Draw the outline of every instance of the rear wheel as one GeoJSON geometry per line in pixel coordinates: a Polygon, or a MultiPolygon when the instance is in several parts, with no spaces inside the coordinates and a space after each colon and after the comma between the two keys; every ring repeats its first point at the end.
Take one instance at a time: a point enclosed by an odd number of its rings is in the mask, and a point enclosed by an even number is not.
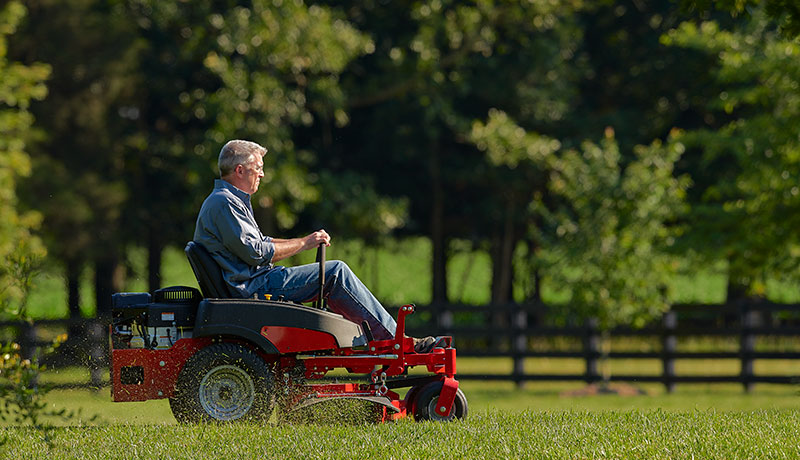
{"type": "Polygon", "coordinates": [[[428,384],[418,390],[414,396],[413,409],[414,417],[416,421],[432,420],[433,421],[452,421],[456,419],[463,419],[467,416],[468,410],[468,406],[466,397],[459,387],[457,391],[453,406],[448,416],[443,416],[439,415],[437,409],[439,397],[443,386],[443,382],[437,381],[428,384]]]}
{"type": "Polygon", "coordinates": [[[271,413],[273,404],[272,386],[273,382],[272,373],[266,363],[253,351],[241,345],[229,343],[220,343],[204,348],[191,357],[179,375],[175,396],[170,399],[170,406],[177,421],[184,423],[250,421],[266,421],[271,413]]]}

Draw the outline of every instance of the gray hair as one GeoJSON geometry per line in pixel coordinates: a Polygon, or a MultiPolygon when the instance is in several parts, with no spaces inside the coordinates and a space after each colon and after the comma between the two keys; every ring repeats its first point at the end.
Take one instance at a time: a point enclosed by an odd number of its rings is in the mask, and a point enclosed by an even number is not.
{"type": "Polygon", "coordinates": [[[255,160],[255,155],[264,156],[267,152],[266,148],[254,142],[243,140],[229,140],[222,148],[218,160],[218,165],[220,177],[224,177],[233,172],[237,165],[247,165],[255,160]]]}

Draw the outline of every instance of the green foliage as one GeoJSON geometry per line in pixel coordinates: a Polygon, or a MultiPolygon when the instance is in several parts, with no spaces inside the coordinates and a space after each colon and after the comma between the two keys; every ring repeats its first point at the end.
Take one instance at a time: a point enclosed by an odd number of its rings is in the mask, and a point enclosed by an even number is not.
{"type": "Polygon", "coordinates": [[[527,213],[528,229],[540,243],[541,249],[538,254],[532,254],[552,285],[568,287],[572,297],[567,307],[561,308],[562,318],[596,318],[606,327],[622,324],[642,325],[667,309],[669,305],[667,287],[677,263],[665,250],[674,240],[675,232],[670,226],[683,211],[684,192],[688,184],[687,180],[673,177],[674,165],[683,152],[683,145],[675,141],[636,147],[634,160],[625,165],[610,127],[606,131],[606,139],[599,145],[586,142],[580,151],[572,150],[561,152],[559,142],[525,130],[502,112],[493,110],[486,123],[475,122],[470,139],[487,154],[491,162],[517,171],[524,166],[541,171],[547,176],[547,189],[552,193],[544,200],[542,193],[530,192],[527,213]]]}
{"type": "Polygon", "coordinates": [[[39,224],[41,217],[37,212],[19,210],[16,189],[18,180],[30,174],[30,160],[24,150],[29,128],[33,121],[28,109],[32,99],[42,99],[47,92],[43,82],[50,70],[44,65],[26,66],[7,60],[7,36],[13,34],[26,9],[19,2],[10,2],[0,9],[0,315],[20,314],[24,306],[32,275],[38,260],[45,255],[40,240],[31,233],[39,224]]]}
{"type": "Polygon", "coordinates": [[[331,9],[299,2],[272,2],[255,0],[251,8],[236,7],[222,13],[209,15],[208,22],[217,37],[217,46],[205,56],[204,63],[222,82],[222,86],[208,97],[207,105],[216,117],[216,123],[208,136],[220,146],[234,132],[236,137],[254,139],[269,149],[261,190],[256,196],[256,204],[271,211],[278,227],[285,230],[294,226],[300,213],[308,203],[320,200],[320,190],[307,171],[313,162],[313,155],[295,149],[292,128],[312,125],[316,116],[335,120],[340,125],[348,122],[344,108],[344,96],[338,84],[338,76],[352,59],[374,49],[372,41],[345,22],[331,9]]]}
{"type": "MultiPolygon", "coordinates": [[[[796,271],[800,245],[792,230],[796,228],[797,124],[797,44],[777,33],[770,19],[789,29],[795,4],[784,0],[686,0],[684,5],[703,11],[716,7],[743,14],[732,25],[749,27],[727,32],[724,24],[685,25],[657,39],[687,16],[670,0],[631,3],[537,0],[527,2],[428,0],[414,2],[215,0],[176,2],[149,0],[44,0],[29,3],[29,17],[11,43],[21,64],[3,63],[0,102],[16,110],[0,112],[0,129],[24,132],[36,114],[38,142],[28,143],[29,163],[16,136],[0,136],[3,166],[0,171],[0,205],[16,209],[15,217],[0,222],[15,229],[31,227],[39,217],[19,211],[5,193],[5,175],[35,171],[22,185],[21,198],[44,215],[42,230],[51,258],[64,262],[74,287],[92,258],[97,265],[96,279],[124,279],[115,265],[129,246],[146,247],[152,271],[165,245],[185,243],[215,171],[216,151],[231,137],[255,139],[269,148],[263,187],[254,200],[257,216],[267,234],[299,233],[320,225],[365,241],[397,231],[432,238],[436,300],[446,297],[448,260],[473,252],[489,255],[492,301],[526,300],[536,296],[542,269],[563,265],[551,282],[567,295],[583,266],[578,253],[598,253],[601,240],[621,259],[613,263],[592,257],[584,280],[633,289],[637,299],[649,299],[663,277],[640,277],[650,287],[642,291],[604,273],[636,271],[630,253],[650,258],[647,248],[669,240],[655,229],[676,216],[623,201],[668,202],[670,194],[648,189],[632,176],[668,182],[652,171],[668,171],[667,163],[648,166],[634,148],[669,151],[676,143],[652,144],[676,127],[691,131],[680,141],[689,147],[677,164],[696,184],[688,191],[692,207],[678,251],[703,253],[703,265],[729,264],[733,279],[763,294],[766,278],[796,271]],[[593,239],[556,231],[587,224],[618,236],[593,239]],[[606,126],[614,126],[616,147],[580,144],[594,137],[606,126]],[[46,92],[40,80],[48,69],[36,61],[52,65],[48,100],[32,104],[46,92]],[[585,210],[593,206],[610,219],[600,219],[585,210]],[[643,225],[641,240],[632,237],[636,225],[643,225]],[[557,186],[561,180],[585,195],[557,186]],[[570,263],[554,261],[569,254],[570,263]]],[[[604,297],[602,289],[586,289],[572,299],[604,297]]],[[[23,7],[15,1],[2,14],[19,19],[23,7]]],[[[98,288],[97,311],[108,305],[108,293],[98,288]]],[[[74,295],[70,311],[81,312],[74,295]]]]}
{"type": "MultiPolygon", "coordinates": [[[[35,359],[22,358],[19,345],[15,343],[9,343],[0,348],[0,400],[3,404],[0,408],[0,419],[20,425],[29,424],[38,427],[42,425],[43,419],[57,417],[69,421],[75,413],[64,408],[57,409],[49,406],[44,398],[51,390],[50,386],[39,381],[42,374],[47,368],[35,359]]],[[[66,335],[61,335],[46,348],[42,352],[46,355],[54,352],[66,339],[66,335]]]]}
{"type": "Polygon", "coordinates": [[[604,327],[625,324],[642,325],[658,316],[669,307],[668,284],[677,267],[677,260],[667,252],[677,233],[672,225],[684,210],[684,193],[688,184],[687,179],[673,177],[674,165],[684,151],[683,145],[675,140],[635,148],[635,160],[623,165],[612,131],[608,130],[601,144],[585,143],[580,151],[568,151],[555,160],[549,188],[564,201],[553,212],[545,210],[547,217],[556,227],[554,235],[542,234],[548,241],[542,258],[548,266],[559,269],[547,271],[551,284],[568,286],[573,294],[569,306],[583,318],[597,318],[604,327]]]}
{"type": "Polygon", "coordinates": [[[320,187],[328,192],[315,209],[325,216],[329,216],[325,223],[326,229],[334,231],[336,235],[345,238],[358,238],[369,242],[373,242],[399,228],[405,224],[408,212],[408,199],[399,198],[395,199],[378,195],[370,180],[352,172],[335,175],[324,171],[320,176],[320,187]]]}
{"type": "MultiPolygon", "coordinates": [[[[30,163],[25,148],[32,119],[28,109],[31,100],[44,98],[46,91],[44,83],[50,68],[42,64],[27,66],[8,61],[6,51],[7,36],[12,34],[25,13],[24,7],[19,2],[9,2],[0,11],[0,319],[26,319],[25,309],[33,278],[45,253],[42,243],[33,233],[41,219],[39,213],[19,211],[16,192],[17,182],[30,174],[30,163]]],[[[23,359],[18,343],[7,343],[0,346],[0,419],[38,425],[41,416],[63,414],[63,411],[52,412],[47,410],[43,398],[48,389],[38,385],[37,380],[43,368],[36,359],[23,359]]],[[[47,352],[52,351],[64,338],[60,337],[47,352]]]]}
{"type": "Polygon", "coordinates": [[[546,168],[549,157],[561,147],[560,142],[533,132],[529,132],[514,123],[507,114],[496,109],[491,109],[485,124],[479,121],[474,122],[470,135],[471,139],[481,151],[486,152],[489,160],[494,166],[505,166],[513,170],[521,163],[525,162],[537,165],[541,168],[546,168]]]}
{"type": "Polygon", "coordinates": [[[775,21],[779,24],[782,31],[787,37],[797,37],[800,33],[800,5],[794,0],[680,0],[682,7],[689,10],[698,10],[702,12],[709,11],[712,7],[730,12],[734,16],[742,14],[749,14],[760,7],[775,21]]]}
{"type": "Polygon", "coordinates": [[[336,171],[348,168],[366,169],[381,179],[375,184],[381,194],[410,197],[408,228],[425,229],[432,220],[441,219],[446,238],[468,238],[485,242],[506,217],[507,188],[524,189],[530,184],[507,175],[504,168],[493,168],[486,157],[465,140],[474,119],[481,118],[494,106],[530,127],[550,126],[563,119],[575,90],[576,71],[571,61],[581,35],[573,16],[581,2],[555,2],[437,1],[416,2],[410,10],[407,5],[345,2],[349,21],[373,39],[375,52],[356,59],[341,79],[350,100],[352,124],[335,132],[338,141],[322,159],[336,171]],[[447,200],[441,215],[433,216],[439,199],[447,200]]]}
{"type": "Polygon", "coordinates": [[[694,209],[690,236],[706,242],[712,236],[715,246],[699,242],[692,246],[702,247],[705,254],[730,260],[731,277],[751,294],[764,295],[767,278],[796,276],[800,260],[800,240],[796,232],[800,207],[800,142],[797,137],[797,128],[800,118],[800,48],[795,40],[786,39],[776,32],[762,13],[755,13],[746,27],[726,31],[712,21],[697,25],[686,23],[663,37],[664,44],[693,48],[719,58],[715,76],[722,89],[711,99],[709,110],[720,120],[726,120],[720,127],[693,131],[682,138],[689,148],[701,149],[701,159],[697,174],[709,174],[716,179],[702,190],[700,201],[694,209]]]}

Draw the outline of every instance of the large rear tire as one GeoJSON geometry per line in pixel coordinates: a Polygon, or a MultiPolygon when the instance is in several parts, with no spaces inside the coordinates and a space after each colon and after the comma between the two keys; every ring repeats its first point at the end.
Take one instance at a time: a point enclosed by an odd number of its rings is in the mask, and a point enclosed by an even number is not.
{"type": "Polygon", "coordinates": [[[239,344],[227,343],[219,343],[204,348],[191,357],[179,375],[175,395],[170,401],[170,406],[177,421],[183,423],[215,422],[220,423],[239,421],[264,422],[269,418],[273,407],[273,375],[266,363],[252,350],[239,344]]]}
{"type": "Polygon", "coordinates": [[[412,408],[415,421],[423,421],[427,420],[436,421],[452,421],[458,419],[463,419],[467,416],[468,410],[468,405],[466,397],[459,387],[453,405],[449,415],[445,417],[437,414],[436,408],[443,385],[444,384],[440,381],[430,383],[419,389],[413,397],[414,399],[412,408]]]}

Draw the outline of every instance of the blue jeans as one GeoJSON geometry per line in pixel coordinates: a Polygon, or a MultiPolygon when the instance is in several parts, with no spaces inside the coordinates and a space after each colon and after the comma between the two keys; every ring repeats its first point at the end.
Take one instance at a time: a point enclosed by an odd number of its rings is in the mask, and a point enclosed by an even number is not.
{"type": "MultiPolygon", "coordinates": [[[[366,319],[375,339],[384,340],[393,338],[396,330],[396,322],[380,303],[344,262],[335,260],[325,262],[325,285],[322,293],[327,299],[329,309],[358,324],[366,319]]],[[[291,267],[276,266],[266,274],[266,283],[256,291],[260,299],[265,294],[269,294],[273,297],[282,296],[287,300],[304,303],[317,300],[319,289],[319,265],[315,263],[291,267]]]]}

